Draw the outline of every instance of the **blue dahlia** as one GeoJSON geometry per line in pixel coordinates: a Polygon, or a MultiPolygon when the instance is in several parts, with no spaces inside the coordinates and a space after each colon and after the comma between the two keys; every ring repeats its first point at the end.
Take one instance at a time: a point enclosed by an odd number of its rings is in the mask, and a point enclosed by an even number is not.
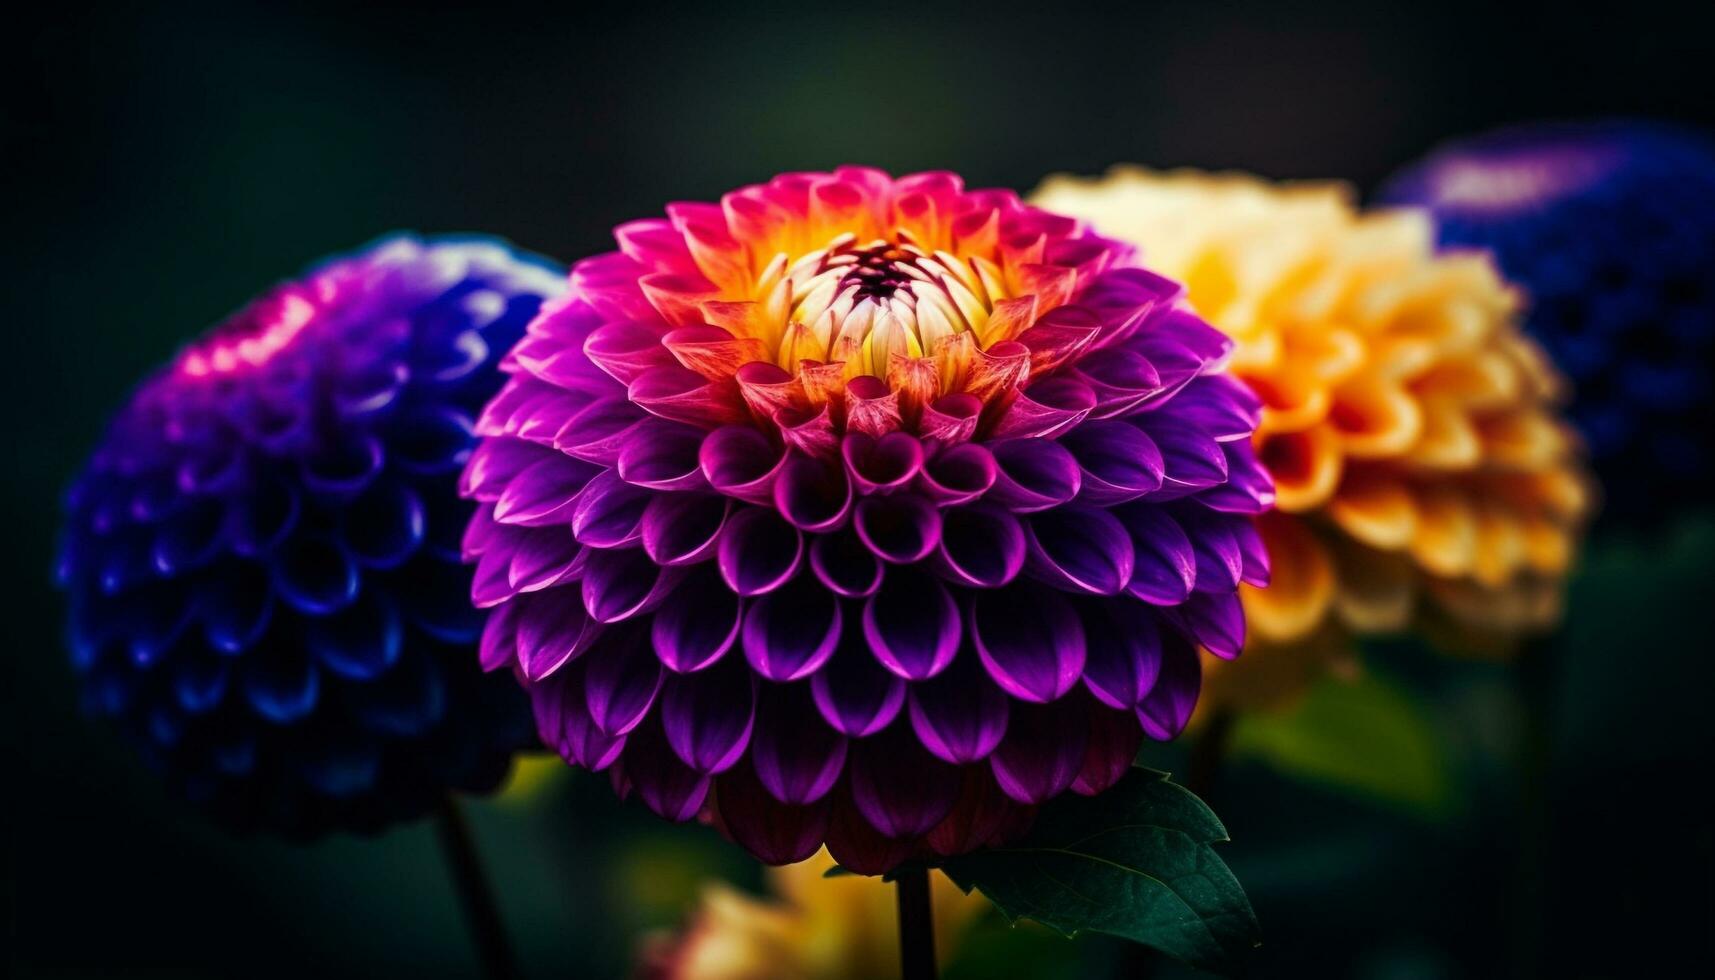
{"type": "Polygon", "coordinates": [[[333,829],[371,830],[424,813],[451,790],[482,792],[499,785],[514,752],[534,743],[528,703],[509,678],[484,676],[471,652],[483,622],[466,600],[471,574],[460,565],[460,537],[472,509],[457,498],[456,479],[473,446],[473,417],[503,379],[496,364],[562,280],[552,265],[488,241],[394,238],[332,261],[267,292],[186,349],[133,392],[70,491],[59,577],[69,597],[71,650],[87,710],[114,721],[173,788],[232,825],[306,836],[333,829]]]}
{"type": "Polygon", "coordinates": [[[1573,418],[1587,439],[1608,491],[1610,512],[1621,518],[1668,512],[1675,503],[1707,500],[1715,486],[1715,458],[1706,435],[1715,425],[1715,142],[1701,134],[1643,122],[1609,121],[1520,127],[1451,144],[1396,177],[1382,193],[1386,202],[1426,205],[1436,216],[1442,245],[1490,248],[1507,276],[1531,295],[1527,329],[1541,341],[1574,384],[1573,418]]]}

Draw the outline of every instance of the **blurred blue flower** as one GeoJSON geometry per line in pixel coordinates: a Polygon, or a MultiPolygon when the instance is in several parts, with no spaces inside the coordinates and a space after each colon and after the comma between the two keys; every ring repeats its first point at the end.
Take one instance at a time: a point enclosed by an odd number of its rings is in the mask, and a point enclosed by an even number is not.
{"type": "Polygon", "coordinates": [[[371,830],[424,813],[451,790],[488,791],[500,785],[514,752],[535,742],[526,700],[510,677],[483,675],[473,649],[482,624],[466,598],[471,574],[460,565],[460,537],[470,509],[456,497],[456,477],[472,447],[472,416],[501,383],[496,364],[563,279],[550,264],[485,240],[396,237],[328,262],[256,299],[144,381],[117,415],[70,493],[58,575],[69,597],[71,650],[87,710],[112,719],[177,793],[204,804],[226,823],[305,837],[333,829],[371,830]]]}

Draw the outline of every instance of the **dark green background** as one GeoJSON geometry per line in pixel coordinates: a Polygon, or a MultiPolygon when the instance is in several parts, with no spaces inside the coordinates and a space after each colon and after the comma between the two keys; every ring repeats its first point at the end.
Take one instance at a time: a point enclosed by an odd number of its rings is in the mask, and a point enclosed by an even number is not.
{"type": "MultiPolygon", "coordinates": [[[[1715,123],[1710,9],[1639,0],[1581,20],[1565,5],[1132,4],[1115,9],[1050,0],[1027,4],[731,3],[705,9],[525,10],[185,7],[126,10],[57,3],[8,23],[18,78],[8,89],[7,380],[7,775],[8,962],[22,976],[465,975],[475,969],[426,826],[309,847],[226,839],[162,796],[121,745],[78,719],[49,567],[59,491],[127,386],[192,334],[305,262],[394,229],[489,231],[566,260],[606,247],[611,225],[782,171],[852,163],[961,170],[974,183],[1028,187],[1050,170],[1097,170],[1117,161],[1252,169],[1276,177],[1346,176],[1366,188],[1443,137],[1512,120],[1619,113],[1715,123]]],[[[1560,647],[1522,670],[1445,663],[1400,648],[1379,651],[1384,670],[1412,685],[1455,759],[1462,804],[1454,816],[1429,821],[1241,763],[1228,771],[1215,800],[1237,838],[1227,854],[1255,897],[1267,938],[1260,973],[1314,976],[1609,975],[1707,969],[1711,955],[1710,656],[1705,620],[1715,530],[1673,519],[1644,535],[1600,534],[1560,647]]],[[[744,857],[706,832],[672,828],[612,802],[600,779],[558,783],[533,808],[478,807],[475,819],[533,976],[621,976],[636,928],[674,921],[704,871],[756,881],[744,857]]],[[[1070,945],[989,925],[962,976],[1070,976],[1107,969],[1120,951],[1101,941],[1070,945]]]]}

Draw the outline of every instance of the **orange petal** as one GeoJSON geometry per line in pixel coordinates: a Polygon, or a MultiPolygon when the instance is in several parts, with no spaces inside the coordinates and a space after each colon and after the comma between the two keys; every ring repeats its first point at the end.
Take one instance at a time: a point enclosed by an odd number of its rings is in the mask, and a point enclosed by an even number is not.
{"type": "Polygon", "coordinates": [[[1384,383],[1360,382],[1342,386],[1335,393],[1328,419],[1340,434],[1342,447],[1347,454],[1360,458],[1381,458],[1401,455],[1416,442],[1424,426],[1420,406],[1404,388],[1384,383]]]}
{"type": "Polygon", "coordinates": [[[1357,540],[1373,547],[1391,551],[1405,548],[1411,541],[1416,530],[1417,510],[1415,498],[1402,483],[1371,466],[1349,468],[1328,508],[1328,514],[1340,528],[1357,540]]]}
{"type": "Polygon", "coordinates": [[[1274,434],[1258,437],[1258,456],[1275,481],[1278,509],[1290,512],[1301,512],[1320,506],[1329,500],[1339,483],[1344,465],[1338,437],[1325,426],[1299,432],[1274,434]]]}
{"type": "Polygon", "coordinates": [[[1241,592],[1249,626],[1254,636],[1266,641],[1287,642],[1306,636],[1322,622],[1333,600],[1335,585],[1334,569],[1326,549],[1302,520],[1279,514],[1268,514],[1259,519],[1258,526],[1270,557],[1271,577],[1269,587],[1261,589],[1242,584],[1241,592]]]}
{"type": "Polygon", "coordinates": [[[1469,572],[1475,559],[1476,541],[1476,524],[1474,508],[1461,492],[1450,487],[1433,486],[1420,489],[1418,496],[1418,524],[1409,550],[1430,573],[1447,577],[1459,576],[1469,572]]]}

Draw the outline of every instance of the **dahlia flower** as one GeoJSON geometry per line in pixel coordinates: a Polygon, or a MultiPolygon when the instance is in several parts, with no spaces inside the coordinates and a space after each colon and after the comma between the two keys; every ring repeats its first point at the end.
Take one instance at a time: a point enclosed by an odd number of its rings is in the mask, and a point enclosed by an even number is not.
{"type": "Polygon", "coordinates": [[[1608,494],[1605,510],[1627,519],[1670,513],[1676,504],[1707,501],[1715,489],[1715,458],[1707,435],[1715,425],[1715,144],[1706,136],[1645,123],[1608,122],[1521,127],[1451,144],[1397,177],[1383,193],[1386,201],[1427,206],[1434,213],[1442,246],[1490,248],[1505,275],[1531,294],[1526,327],[1570,377],[1577,394],[1569,413],[1587,441],[1608,494]]]}
{"type": "Polygon", "coordinates": [[[70,600],[72,653],[88,710],[114,720],[174,789],[234,824],[304,836],[335,828],[367,830],[423,813],[453,789],[486,792],[501,781],[513,752],[533,742],[526,699],[506,679],[486,676],[470,660],[483,620],[467,603],[470,574],[460,561],[459,540],[471,509],[456,493],[457,473],[472,450],[474,414],[502,381],[495,364],[562,281],[539,261],[482,241],[398,238],[327,263],[253,301],[142,383],[116,417],[71,492],[59,574],[70,600]]]}
{"type": "MultiPolygon", "coordinates": [[[[771,899],[757,899],[719,882],[707,885],[689,922],[681,932],[650,936],[644,947],[639,975],[647,980],[854,980],[891,976],[899,971],[899,938],[894,888],[878,879],[850,875],[824,876],[835,864],[825,849],[805,861],[768,870],[771,899]]],[[[943,964],[951,960],[963,934],[991,905],[979,895],[964,893],[941,873],[930,872],[936,952],[943,964]]]]}
{"type": "Polygon", "coordinates": [[[1199,692],[1198,644],[1232,657],[1243,642],[1237,583],[1264,581],[1266,562],[1251,519],[1273,495],[1249,445],[1258,403],[1218,371],[1231,344],[1182,305],[1179,286],[1132,264],[1132,250],[998,191],[965,191],[956,176],[849,169],[790,175],[617,228],[618,250],[576,264],[568,296],[546,308],[502,366],[512,377],[483,413],[462,490],[481,504],[465,539],[476,605],[493,610],[480,648],[485,668],[513,667],[531,693],[541,736],[573,764],[611,772],[614,785],[672,821],[704,814],[767,863],[800,861],[824,843],[850,869],[877,872],[909,858],[964,853],[1026,825],[1036,805],[1068,790],[1093,794],[1124,774],[1144,734],[1167,739],[1182,728],[1199,692]]]}
{"type": "Polygon", "coordinates": [[[1220,683],[1224,692],[1253,673],[1243,693],[1266,697],[1290,692],[1296,680],[1345,650],[1350,633],[1400,629],[1420,610],[1472,633],[1503,637],[1552,622],[1589,496],[1575,440],[1554,412],[1561,382],[1543,356],[1516,328],[1517,299],[1483,255],[1434,253],[1427,215],[1410,211],[1358,214],[1338,184],[1275,186],[1243,175],[1157,174],[1121,167],[1102,179],[1053,178],[1033,198],[1140,246],[1152,267],[1185,280],[1193,308],[1237,341],[1231,372],[1259,394],[1265,407],[1255,438],[1257,453],[1276,483],[1278,511],[1264,517],[1261,530],[1274,566],[1271,588],[1243,592],[1256,652],[1220,683]]]}

